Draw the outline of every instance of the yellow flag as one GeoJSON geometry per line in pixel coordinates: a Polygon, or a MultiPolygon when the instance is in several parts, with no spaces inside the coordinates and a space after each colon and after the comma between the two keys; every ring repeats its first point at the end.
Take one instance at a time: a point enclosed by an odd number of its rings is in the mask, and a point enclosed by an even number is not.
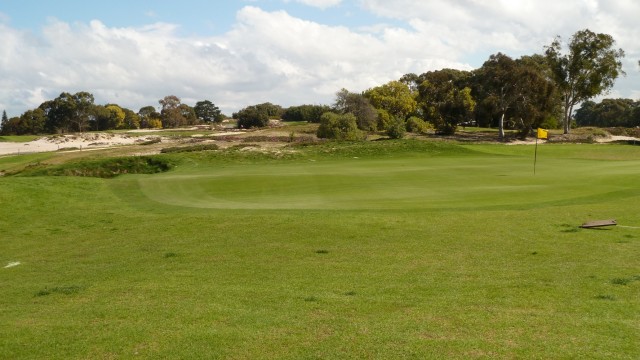
{"type": "Polygon", "coordinates": [[[544,129],[538,128],[537,131],[537,138],[540,139],[547,139],[548,137],[548,131],[544,129]]]}

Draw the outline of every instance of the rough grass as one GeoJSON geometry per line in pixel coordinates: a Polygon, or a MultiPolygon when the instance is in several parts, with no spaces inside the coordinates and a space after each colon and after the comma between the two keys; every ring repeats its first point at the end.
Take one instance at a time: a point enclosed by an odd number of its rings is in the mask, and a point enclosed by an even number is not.
{"type": "Polygon", "coordinates": [[[173,165],[163,157],[153,157],[141,156],[139,157],[128,157],[97,159],[83,160],[52,166],[38,162],[29,165],[14,175],[25,176],[73,176],[90,177],[111,178],[125,174],[151,174],[168,171],[173,165]]]}
{"type": "Polygon", "coordinates": [[[39,138],[40,138],[40,136],[34,135],[16,135],[14,136],[0,136],[0,142],[28,142],[33,141],[39,138]]]}
{"type": "Polygon", "coordinates": [[[532,175],[532,147],[379,142],[357,148],[350,144],[326,144],[295,148],[296,154],[281,159],[237,151],[172,154],[170,159],[179,165],[173,171],[152,175],[131,175],[110,179],[71,177],[0,177],[0,207],[0,265],[19,260],[22,265],[0,270],[3,287],[0,306],[0,358],[188,358],[281,359],[442,358],[634,358],[640,351],[640,285],[638,229],[618,227],[596,231],[577,228],[585,220],[615,217],[620,225],[640,225],[637,215],[639,157],[635,146],[557,145],[539,148],[538,175],[532,175]]]}
{"type": "Polygon", "coordinates": [[[218,150],[219,148],[217,144],[197,144],[198,145],[168,147],[161,149],[161,153],[173,153],[188,152],[209,151],[214,150],[218,150]]]}

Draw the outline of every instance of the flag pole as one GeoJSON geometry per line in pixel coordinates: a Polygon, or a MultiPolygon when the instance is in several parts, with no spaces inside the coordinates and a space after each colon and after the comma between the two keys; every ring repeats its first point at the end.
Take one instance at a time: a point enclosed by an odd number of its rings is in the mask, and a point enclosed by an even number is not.
{"type": "Polygon", "coordinates": [[[536,142],[534,160],[534,176],[536,173],[537,155],[538,143],[538,139],[542,138],[544,139],[548,139],[548,134],[547,130],[539,128],[538,128],[536,132],[536,142]]]}
{"type": "Polygon", "coordinates": [[[537,158],[538,140],[538,136],[536,135],[535,153],[534,154],[534,176],[536,173],[536,168],[537,158]]]}

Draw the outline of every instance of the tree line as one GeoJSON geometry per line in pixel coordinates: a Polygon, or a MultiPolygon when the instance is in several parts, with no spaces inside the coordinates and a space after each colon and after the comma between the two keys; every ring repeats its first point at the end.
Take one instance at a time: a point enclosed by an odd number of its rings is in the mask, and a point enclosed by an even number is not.
{"type": "Polygon", "coordinates": [[[616,99],[604,99],[598,103],[591,101],[585,101],[575,113],[575,122],[577,126],[612,127],[636,127],[640,126],[640,101],[635,101],[631,99],[626,99],[618,98],[616,99]]]}
{"type": "MultiPolygon", "coordinates": [[[[402,137],[406,131],[423,132],[432,129],[441,134],[453,134],[460,125],[472,124],[483,127],[497,127],[501,138],[505,136],[505,129],[516,129],[521,136],[526,136],[535,127],[555,128],[562,127],[568,134],[574,121],[573,110],[576,105],[583,104],[574,117],[578,124],[593,124],[595,116],[603,112],[590,100],[610,90],[619,76],[623,74],[621,60],[624,56],[624,50],[614,48],[615,41],[610,35],[595,33],[587,29],[575,33],[565,47],[560,36],[544,48],[544,53],[523,56],[516,59],[502,53],[493,54],[480,68],[472,71],[444,69],[417,74],[406,74],[399,79],[358,93],[343,89],[337,92],[333,105],[303,105],[286,108],[270,103],[265,103],[248,106],[233,114],[239,128],[264,127],[270,119],[279,118],[285,121],[302,121],[319,123],[318,136],[326,138],[357,139],[372,131],[383,131],[392,137],[402,137]]],[[[194,108],[184,104],[176,96],[167,96],[159,101],[162,108],[160,112],[149,106],[140,109],[137,113],[114,104],[95,105],[91,93],[82,92],[75,94],[65,93],[20,116],[2,122],[2,133],[32,133],[119,129],[143,127],[173,127],[221,121],[224,117],[211,101],[199,101],[194,108]]],[[[634,125],[634,110],[629,110],[621,123],[634,125]]],[[[627,107],[636,106],[632,101],[627,107]]]]}
{"type": "Polygon", "coordinates": [[[35,109],[29,110],[18,117],[8,118],[4,111],[1,123],[0,134],[7,135],[44,134],[115,130],[121,129],[158,128],[169,128],[199,124],[221,123],[225,117],[217,106],[209,100],[198,101],[194,107],[185,104],[176,96],[170,95],[159,100],[160,112],[153,106],[144,106],[137,112],[115,104],[97,105],[92,93],[82,91],[74,94],[63,92],[57,98],[45,102],[35,109]]]}

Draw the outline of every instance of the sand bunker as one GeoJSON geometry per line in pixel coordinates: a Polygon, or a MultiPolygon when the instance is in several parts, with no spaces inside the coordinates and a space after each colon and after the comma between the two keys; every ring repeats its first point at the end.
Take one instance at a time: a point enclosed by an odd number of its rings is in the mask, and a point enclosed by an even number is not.
{"type": "Polygon", "coordinates": [[[158,136],[132,136],[125,134],[97,133],[82,133],[84,134],[62,135],[43,137],[33,141],[24,143],[0,142],[0,155],[20,154],[44,152],[63,150],[83,150],[104,148],[122,145],[129,145],[150,140],[158,136]]]}

